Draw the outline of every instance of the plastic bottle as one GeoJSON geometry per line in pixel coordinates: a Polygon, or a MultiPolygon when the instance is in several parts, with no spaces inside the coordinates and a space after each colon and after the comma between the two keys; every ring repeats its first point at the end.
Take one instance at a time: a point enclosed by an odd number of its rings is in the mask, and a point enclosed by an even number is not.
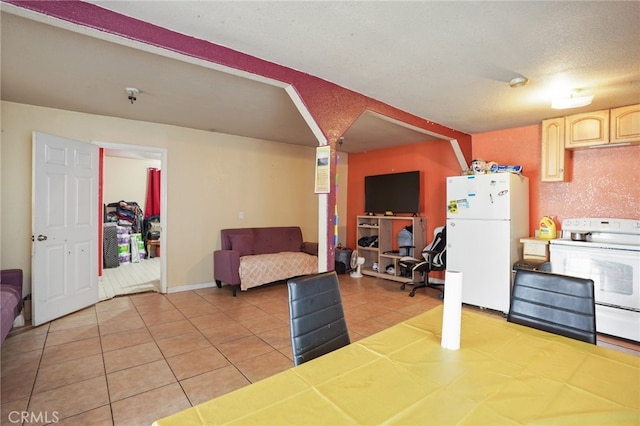
{"type": "Polygon", "coordinates": [[[548,216],[544,216],[539,223],[539,239],[554,239],[557,237],[557,233],[556,224],[552,217],[548,216]]]}

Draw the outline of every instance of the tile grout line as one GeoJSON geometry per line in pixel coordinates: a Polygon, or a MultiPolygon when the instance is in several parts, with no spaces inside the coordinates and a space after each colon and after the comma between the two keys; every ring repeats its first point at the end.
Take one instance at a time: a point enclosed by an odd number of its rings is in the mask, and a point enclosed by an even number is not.
{"type": "Polygon", "coordinates": [[[42,359],[44,355],[44,351],[50,330],[50,322],[47,326],[47,330],[43,344],[41,350],[40,355],[36,369],[36,373],[34,378],[28,398],[26,409],[27,411],[30,408],[34,394],[36,384],[40,373],[40,369],[42,364],[42,359]]]}
{"type": "Polygon", "coordinates": [[[108,401],[109,409],[111,417],[111,424],[115,426],[115,418],[113,408],[113,403],[111,395],[110,387],[106,369],[106,364],[104,346],[103,346],[100,321],[99,321],[97,309],[95,309],[96,304],[94,307],[96,316],[96,321],[98,329],[98,336],[99,342],[103,363],[103,367],[105,384],[107,392],[108,401]]]}
{"type": "MultiPolygon", "coordinates": [[[[225,354],[212,342],[208,339],[196,325],[192,323],[191,319],[185,316],[181,309],[177,306],[168,298],[168,300],[185,318],[198,332],[204,339],[224,357],[226,361],[238,371],[242,376],[246,378],[249,383],[253,383],[225,354]]],[[[178,382],[185,395],[185,396],[193,408],[194,405],[184,389],[181,382],[178,379],[178,382]]],[[[194,292],[198,297],[213,307],[220,311],[220,309],[212,304],[201,296],[200,294],[194,292]]],[[[192,377],[196,377],[199,375],[205,374],[208,372],[204,372],[192,377]]]]}

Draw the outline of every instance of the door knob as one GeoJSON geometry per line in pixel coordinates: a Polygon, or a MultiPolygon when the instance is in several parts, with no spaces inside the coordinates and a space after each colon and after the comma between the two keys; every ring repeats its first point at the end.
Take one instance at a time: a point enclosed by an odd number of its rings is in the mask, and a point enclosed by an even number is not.
{"type": "Polygon", "coordinates": [[[39,241],[43,241],[47,240],[47,236],[42,235],[38,235],[37,240],[39,241]]]}

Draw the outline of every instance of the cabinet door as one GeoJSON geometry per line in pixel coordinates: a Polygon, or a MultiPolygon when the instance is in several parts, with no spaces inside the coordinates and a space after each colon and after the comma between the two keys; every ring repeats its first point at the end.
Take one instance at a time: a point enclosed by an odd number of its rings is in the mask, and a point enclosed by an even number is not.
{"type": "Polygon", "coordinates": [[[611,109],[610,118],[610,143],[636,142],[640,141],[640,104],[611,109]]]}
{"type": "Polygon", "coordinates": [[[609,110],[602,110],[593,112],[572,115],[565,118],[565,148],[571,148],[608,144],[609,142],[609,110]]]}
{"type": "Polygon", "coordinates": [[[541,175],[541,181],[546,182],[557,182],[565,180],[566,158],[565,160],[564,131],[565,121],[564,117],[561,117],[542,121],[542,142],[541,175]]]}

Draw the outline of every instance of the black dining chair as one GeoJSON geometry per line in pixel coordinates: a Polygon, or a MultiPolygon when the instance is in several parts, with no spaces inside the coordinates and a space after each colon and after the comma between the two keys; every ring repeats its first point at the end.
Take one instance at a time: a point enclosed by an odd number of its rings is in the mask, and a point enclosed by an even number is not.
{"type": "Polygon", "coordinates": [[[292,278],[287,281],[289,297],[290,327],[294,362],[296,366],[349,344],[350,340],[345,318],[337,274],[333,271],[308,275],[292,278]]]}
{"type": "Polygon", "coordinates": [[[534,270],[516,270],[509,311],[507,317],[508,321],[594,344],[596,343],[596,326],[594,288],[593,280],[534,270]]]}

